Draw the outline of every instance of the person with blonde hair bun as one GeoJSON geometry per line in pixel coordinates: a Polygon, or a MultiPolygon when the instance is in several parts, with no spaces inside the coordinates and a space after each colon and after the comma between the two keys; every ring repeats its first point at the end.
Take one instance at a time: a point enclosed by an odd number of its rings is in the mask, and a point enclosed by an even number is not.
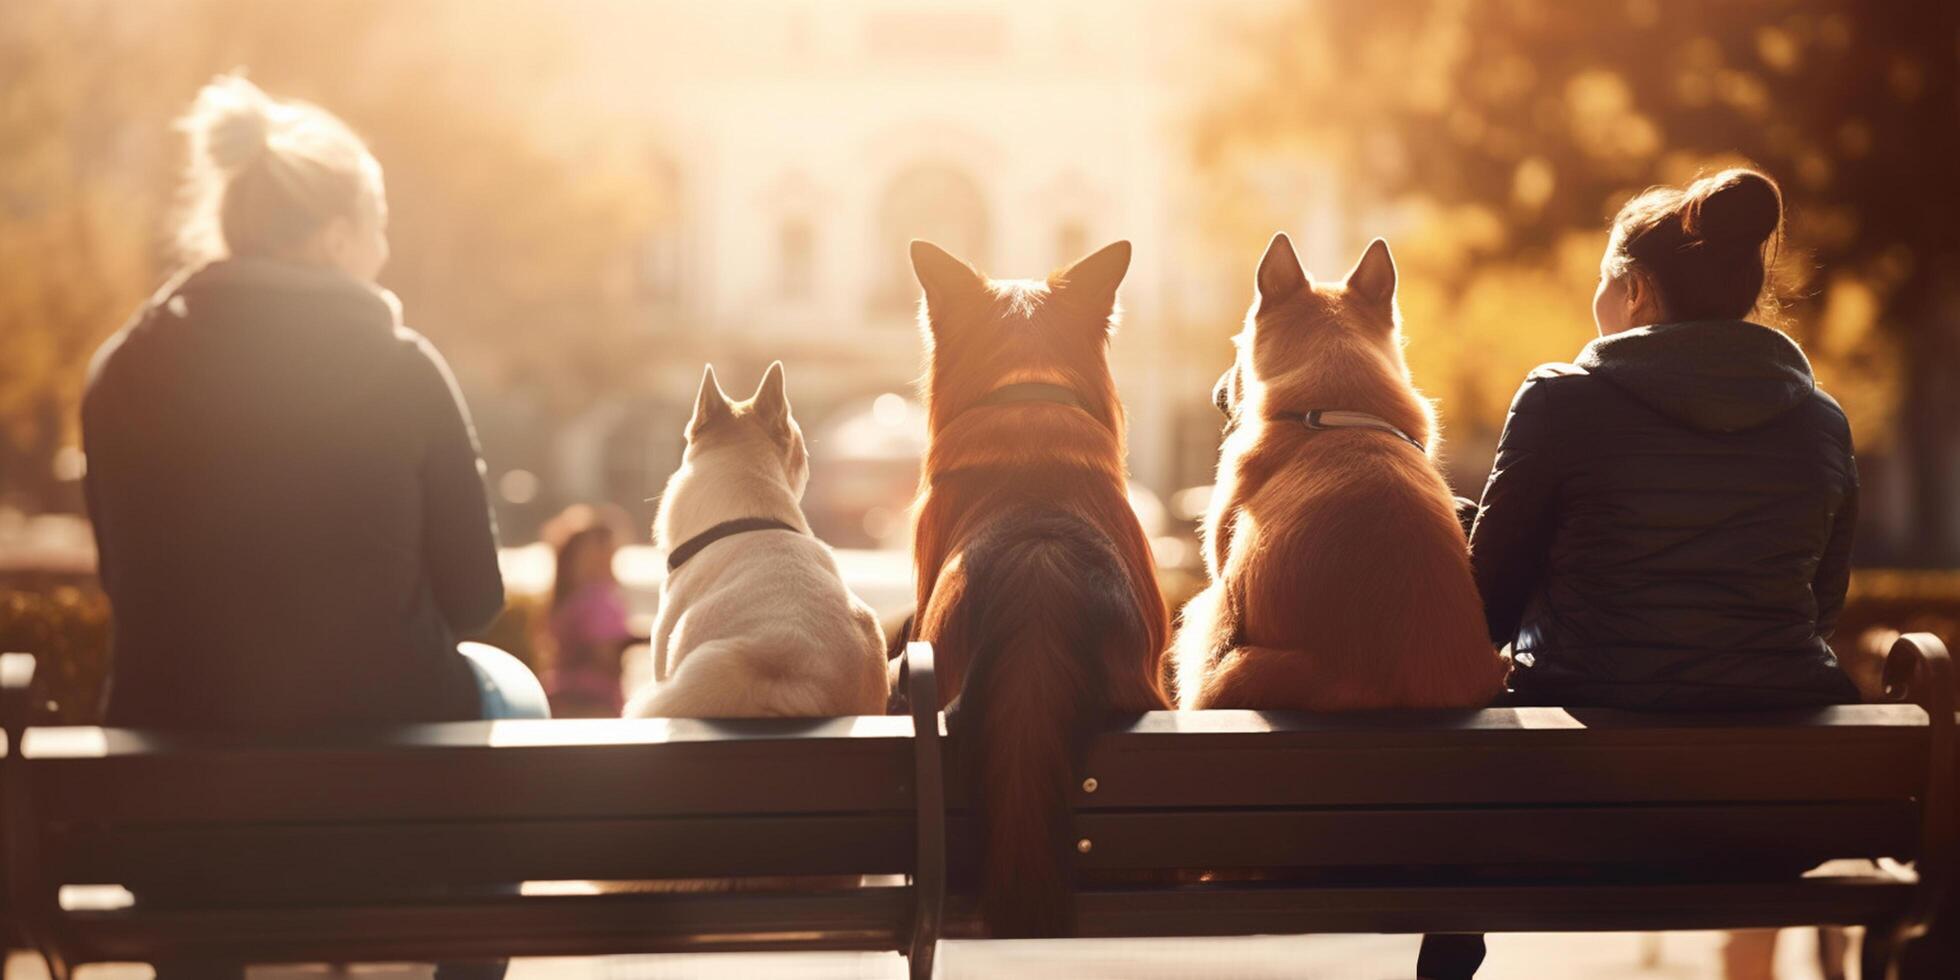
{"type": "Polygon", "coordinates": [[[179,124],[190,141],[191,157],[185,190],[186,213],[178,234],[179,249],[190,259],[208,261],[228,255],[276,258],[335,268],[360,281],[372,282],[388,259],[385,195],[381,167],[360,138],[337,117],[310,104],[272,99],[242,75],[226,75],[206,85],[179,124]]]}
{"type": "MultiPolygon", "coordinates": [[[[87,503],[98,541],[100,576],[113,610],[113,666],[104,714],[109,725],[256,733],[544,714],[544,692],[527,670],[506,652],[458,640],[488,625],[505,603],[495,533],[470,417],[445,362],[427,340],[401,324],[400,303],[374,282],[389,257],[382,167],[351,128],[320,107],[271,97],[240,75],[226,75],[206,84],[180,122],[191,151],[177,236],[185,266],[95,355],[82,408],[87,503]]],[[[164,963],[158,978],[241,976],[239,964],[164,963]]],[[[502,976],[502,964],[444,965],[439,977],[502,976]]],[[[146,891],[133,882],[139,898],[168,902],[168,888],[146,891]]]]}

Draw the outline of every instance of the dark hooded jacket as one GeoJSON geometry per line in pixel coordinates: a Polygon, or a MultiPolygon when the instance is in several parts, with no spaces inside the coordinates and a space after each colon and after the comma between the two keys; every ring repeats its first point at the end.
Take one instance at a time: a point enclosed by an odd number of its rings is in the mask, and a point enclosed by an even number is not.
{"type": "Polygon", "coordinates": [[[1840,406],[1817,386],[1801,349],[1778,331],[1740,320],[1647,326],[1596,340],[1571,364],[1544,365],[1530,375],[1513,401],[1472,536],[1473,563],[1494,643],[1514,645],[1513,689],[1524,702],[1668,709],[1779,707],[1856,701],[1858,696],[1826,644],[1845,597],[1858,486],[1849,427],[1840,406]]]}
{"type": "Polygon", "coordinates": [[[106,718],[114,725],[256,731],[471,718],[480,712],[473,675],[456,649],[457,636],[485,626],[502,608],[503,589],[477,445],[463,404],[441,356],[422,337],[400,325],[391,295],[338,274],[285,263],[245,259],[210,264],[164,289],[95,356],[83,405],[87,500],[99,545],[101,577],[113,608],[113,662],[106,718]]]}

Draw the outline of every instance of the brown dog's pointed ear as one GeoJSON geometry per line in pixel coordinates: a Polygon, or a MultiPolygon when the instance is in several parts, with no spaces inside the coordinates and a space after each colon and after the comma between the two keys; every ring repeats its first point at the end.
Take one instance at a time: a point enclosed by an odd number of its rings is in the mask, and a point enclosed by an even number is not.
{"type": "Polygon", "coordinates": [[[1259,265],[1255,282],[1258,307],[1262,310],[1278,305],[1298,293],[1309,284],[1309,280],[1287,235],[1281,232],[1274,235],[1259,265]]]}
{"type": "Polygon", "coordinates": [[[1051,288],[1080,297],[1093,304],[1113,306],[1116,292],[1127,272],[1132,256],[1131,242],[1119,240],[1079,260],[1051,278],[1051,288]]]}
{"type": "Polygon", "coordinates": [[[711,364],[705,367],[693,414],[687,430],[690,439],[717,421],[732,418],[733,414],[731,406],[719,386],[715,372],[711,364]]]}
{"type": "Polygon", "coordinates": [[[929,310],[940,310],[986,294],[987,280],[972,266],[933,244],[922,240],[913,240],[910,244],[910,255],[917,278],[923,288],[929,310]]]}
{"type": "Polygon", "coordinates": [[[1347,291],[1371,304],[1385,308],[1393,303],[1397,278],[1393,257],[1384,239],[1376,238],[1370,244],[1347,278],[1347,291]]]}
{"type": "Polygon", "coordinates": [[[769,366],[752,399],[755,413],[770,426],[778,428],[786,427],[791,412],[786,392],[785,370],[781,361],[775,361],[769,366]]]}

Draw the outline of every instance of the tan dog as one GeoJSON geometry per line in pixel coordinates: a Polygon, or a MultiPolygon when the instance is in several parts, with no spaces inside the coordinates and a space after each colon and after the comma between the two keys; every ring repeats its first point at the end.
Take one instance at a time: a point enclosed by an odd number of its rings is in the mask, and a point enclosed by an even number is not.
{"type": "Polygon", "coordinates": [[[883,713],[888,695],[882,632],[872,610],[847,587],[831,549],[811,534],[799,504],[810,475],[805,442],[790,409],[783,366],[772,363],[753,398],[735,403],[722,393],[711,366],[705,371],[690,424],[682,466],[672,475],[662,496],[655,532],[670,561],[652,641],[657,680],[634,696],[624,712],[629,717],[817,717],[883,713]]]}
{"type": "Polygon", "coordinates": [[[1255,303],[1236,342],[1236,362],[1219,383],[1216,400],[1233,420],[1221,454],[1213,500],[1205,521],[1205,557],[1211,584],[1187,605],[1174,647],[1180,705],[1185,708],[1252,708],[1330,711],[1399,707],[1483,706],[1501,690],[1507,666],[1490,642],[1452,495],[1434,464],[1435,428],[1432,407],[1414,390],[1401,350],[1393,261],[1385,242],[1374,240],[1344,283],[1319,287],[1307,276],[1285,235],[1277,235],[1259,265],[1255,303]]]}

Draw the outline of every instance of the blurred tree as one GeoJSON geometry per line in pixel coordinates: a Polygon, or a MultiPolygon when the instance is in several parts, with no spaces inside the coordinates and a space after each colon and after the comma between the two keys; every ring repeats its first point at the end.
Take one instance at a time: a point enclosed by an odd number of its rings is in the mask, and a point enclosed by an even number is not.
{"type": "Polygon", "coordinates": [[[183,149],[170,124],[206,79],[239,67],[275,95],[311,100],[339,114],[367,139],[387,174],[394,257],[381,280],[402,295],[410,324],[435,339],[473,392],[521,386],[564,415],[635,376],[647,332],[628,328],[636,313],[630,267],[650,207],[633,134],[609,135],[602,119],[545,126],[552,103],[539,97],[567,56],[548,25],[515,23],[510,10],[449,1],[403,5],[370,0],[198,0],[152,5],[21,0],[0,19],[0,159],[0,309],[0,492],[37,509],[70,502],[53,461],[75,440],[76,410],[89,355],[178,264],[168,249],[168,217],[183,149]]]}
{"type": "MultiPolygon", "coordinates": [[[[1571,252],[1599,254],[1606,219],[1631,194],[1651,183],[1682,181],[1701,169],[1748,159],[1780,177],[1790,206],[1792,239],[1778,271],[1796,286],[1788,327],[1812,353],[1824,384],[1848,404],[1863,449],[1902,452],[1911,474],[1905,560],[1929,565],[1960,562],[1960,491],[1955,472],[1960,392],[1960,184],[1953,175],[1960,149],[1960,4],[1859,3],[1852,0],[1631,0],[1579,4],[1550,0],[1381,0],[1365,4],[1309,1],[1245,37],[1255,68],[1209,112],[1197,136],[1201,164],[1219,168],[1246,156],[1247,148],[1311,146],[1381,200],[1423,199],[1438,221],[1469,221],[1491,233],[1452,236],[1430,224],[1418,236],[1456,238],[1420,267],[1440,293],[1425,315],[1468,315],[1458,328],[1483,323],[1510,291],[1489,284],[1537,268],[1557,278],[1522,293],[1540,297],[1573,279],[1571,252]]],[[[1459,335],[1458,347],[1493,336],[1486,327],[1459,335]]],[[[1489,404],[1476,404],[1477,418],[1497,422],[1489,404]]],[[[1570,356],[1559,347],[1545,347],[1536,359],[1570,356]]],[[[1572,305],[1569,322],[1584,323],[1585,307],[1572,305]]]]}
{"type": "Polygon", "coordinates": [[[15,4],[0,21],[0,173],[0,334],[0,504],[13,497],[40,504],[57,499],[76,473],[58,473],[54,465],[60,447],[75,444],[76,412],[87,362],[95,347],[155,284],[154,257],[162,201],[168,197],[169,175],[134,172],[124,162],[127,157],[151,155],[170,138],[166,125],[149,134],[129,126],[129,119],[146,113],[168,120],[168,111],[148,83],[161,68],[153,50],[118,36],[108,11],[98,6],[59,7],[15,4]]]}
{"type": "Polygon", "coordinates": [[[631,266],[651,205],[631,135],[609,144],[599,137],[604,120],[585,119],[593,131],[565,135],[541,94],[571,55],[550,22],[512,16],[519,11],[451,0],[407,6],[375,0],[325,0],[269,5],[249,0],[206,0],[213,24],[197,33],[208,65],[250,65],[254,78],[276,95],[308,99],[336,111],[367,139],[387,175],[393,257],[381,280],[402,295],[409,322],[437,342],[466,379],[482,386],[529,388],[560,413],[573,413],[631,378],[647,348],[646,332],[627,329],[634,315],[631,266]],[[545,130],[559,137],[552,145],[537,135],[545,130]],[[344,44],[320,44],[322,37],[348,39],[344,44]]]}

